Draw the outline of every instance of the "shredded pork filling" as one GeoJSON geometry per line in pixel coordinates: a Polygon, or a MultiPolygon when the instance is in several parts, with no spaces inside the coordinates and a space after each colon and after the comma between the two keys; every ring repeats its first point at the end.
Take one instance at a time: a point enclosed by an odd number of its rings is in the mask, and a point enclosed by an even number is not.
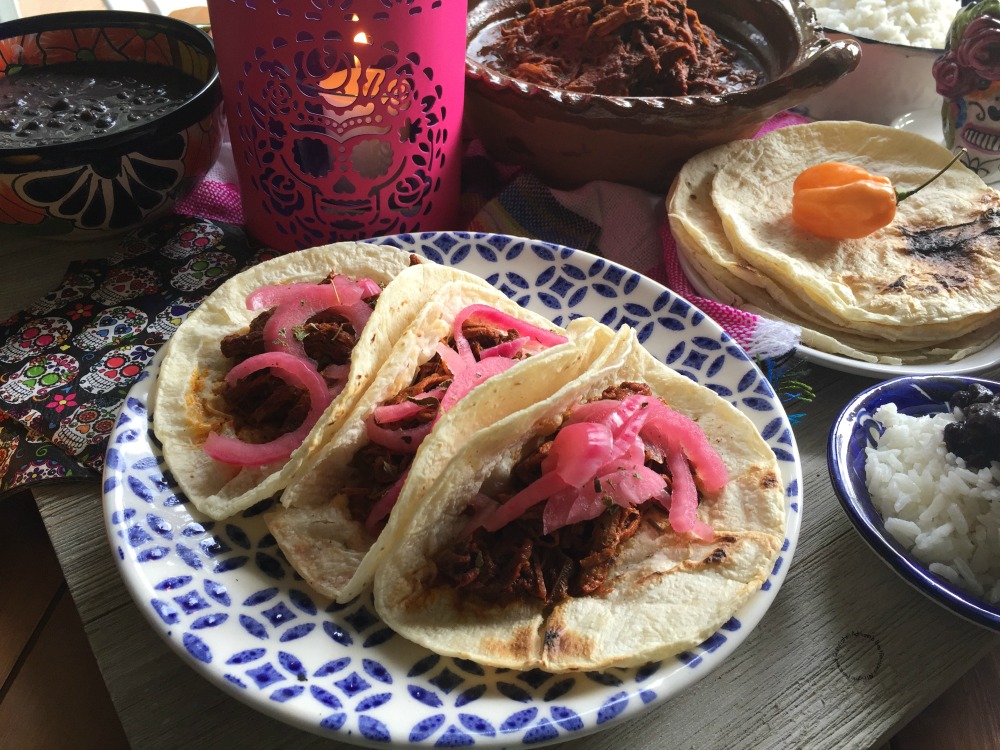
{"type": "MultiPolygon", "coordinates": [[[[289,384],[266,370],[260,370],[232,384],[224,384],[222,391],[223,406],[231,417],[235,436],[246,442],[256,444],[268,442],[299,427],[310,410],[310,397],[306,390],[289,384]]],[[[321,372],[332,365],[349,365],[352,351],[357,341],[356,333],[346,317],[327,309],[311,317],[292,334],[301,341],[307,356],[314,360],[317,371],[321,372]]],[[[224,337],[220,343],[221,352],[234,366],[254,356],[265,353],[264,328],[275,310],[271,308],[262,312],[253,319],[248,328],[224,337]]],[[[378,295],[364,299],[373,310],[378,295]]]]}
{"type": "Polygon", "coordinates": [[[696,12],[683,0],[550,0],[536,4],[526,16],[505,23],[501,28],[499,41],[484,48],[484,54],[495,57],[506,72],[517,79],[572,91],[615,96],[675,96],[719,93],[757,83],[761,74],[741,64],[734,50],[726,46],[712,29],[701,23],[696,12]]]}
{"type": "MultiPolygon", "coordinates": [[[[373,442],[368,442],[352,456],[350,465],[366,482],[344,488],[352,518],[359,523],[365,523],[375,505],[408,469],[414,458],[415,452],[403,453],[373,442]]],[[[418,368],[410,384],[382,404],[390,405],[411,401],[422,402],[427,394],[440,386],[449,384],[453,375],[439,355],[435,354],[432,358],[418,368]]],[[[519,334],[513,330],[502,330],[475,320],[468,320],[462,326],[462,333],[467,338],[475,360],[480,360],[482,351],[517,338],[519,334]]],[[[386,426],[402,430],[416,427],[434,420],[438,415],[440,402],[433,398],[427,398],[422,408],[412,415],[386,426]]],[[[445,343],[454,348],[454,340],[450,339],[445,343]]]]}
{"type": "MultiPolygon", "coordinates": [[[[595,519],[569,524],[549,534],[543,532],[543,504],[537,504],[521,517],[491,533],[481,526],[443,550],[435,559],[437,570],[436,585],[447,586],[475,595],[487,603],[503,603],[523,597],[536,599],[548,605],[573,597],[601,594],[622,547],[648,522],[660,533],[668,528],[667,513],[659,503],[647,502],[626,508],[612,503],[608,497],[606,510],[595,519]]],[[[540,477],[542,463],[555,440],[553,435],[520,460],[513,470],[508,493],[499,499],[501,503],[540,477]]],[[[651,390],[644,384],[627,382],[606,389],[599,398],[619,400],[633,394],[651,396],[651,390]]],[[[645,465],[670,479],[661,457],[646,452],[645,465]]]]}

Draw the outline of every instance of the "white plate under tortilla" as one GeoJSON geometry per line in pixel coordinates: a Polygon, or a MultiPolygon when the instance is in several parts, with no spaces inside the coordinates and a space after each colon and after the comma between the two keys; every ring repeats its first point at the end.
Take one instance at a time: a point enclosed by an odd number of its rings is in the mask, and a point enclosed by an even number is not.
{"type": "Polygon", "coordinates": [[[891,123],[892,127],[921,135],[940,145],[945,146],[941,112],[941,106],[931,108],[926,108],[907,113],[896,118],[891,123]]]}
{"type": "Polygon", "coordinates": [[[716,391],[750,418],[776,455],[786,493],[787,536],[778,559],[760,590],[715,633],[695,649],[646,667],[564,675],[485,668],[472,662],[439,656],[399,638],[380,621],[367,594],[346,605],[335,605],[310,590],[285,561],[260,517],[266,503],[218,523],[201,516],[178,491],[148,425],[155,405],[148,401],[158,365],[151,366],[131,390],[110,440],[104,476],[104,515],[119,570],[140,610],[178,656],[212,683],[261,712],[320,735],[369,746],[509,747],[567,741],[636,715],[664,701],[700,679],[731,655],[764,616],[785,576],[796,545],[801,521],[801,466],[790,422],[770,384],[743,351],[709,318],[669,290],[631,270],[586,253],[541,242],[488,234],[434,233],[375,240],[480,275],[520,303],[561,323],[586,314],[613,326],[632,325],[649,351],[684,375],[716,391]]]}
{"type": "MultiPolygon", "coordinates": [[[[796,353],[807,361],[836,370],[863,376],[881,379],[903,375],[968,375],[991,369],[1000,363],[1000,338],[983,349],[959,360],[951,362],[905,365],[894,365],[871,363],[821,351],[801,344],[796,348],[796,353]]],[[[715,300],[715,295],[698,272],[678,252],[678,259],[683,270],[691,285],[700,296],[715,300]]]]}

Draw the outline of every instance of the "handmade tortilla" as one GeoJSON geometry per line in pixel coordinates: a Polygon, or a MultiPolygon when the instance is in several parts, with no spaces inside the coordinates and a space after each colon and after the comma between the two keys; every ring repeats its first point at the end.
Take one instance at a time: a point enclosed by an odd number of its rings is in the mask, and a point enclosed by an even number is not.
{"type": "MultiPolygon", "coordinates": [[[[493,289],[458,283],[442,287],[436,301],[429,304],[400,339],[380,371],[337,432],[298,468],[281,498],[284,507],[265,514],[266,523],[291,564],[317,592],[342,602],[354,598],[371,582],[393,534],[373,536],[362,523],[352,517],[343,489],[364,482],[364,471],[350,466],[354,454],[368,442],[365,422],[377,406],[411,384],[416,368],[434,356],[436,344],[450,335],[455,315],[470,304],[486,304],[534,325],[561,332],[546,319],[523,308],[493,289]]],[[[439,439],[426,438],[417,452],[396,507],[410,510],[401,514],[393,510],[389,523],[404,524],[406,512],[418,510],[419,500],[450,459],[473,434],[507,414],[535,403],[551,390],[577,377],[606,350],[614,350],[612,332],[583,319],[569,326],[570,342],[536,354],[476,387],[438,421],[430,435],[442,434],[439,439]],[[410,505],[406,501],[410,496],[418,499],[410,505]]]]}
{"type": "Polygon", "coordinates": [[[667,368],[647,353],[633,336],[624,362],[595,367],[541,403],[513,414],[474,436],[415,508],[409,508],[405,529],[395,528],[395,540],[375,579],[375,606],[385,622],[399,634],[438,653],[521,670],[537,668],[552,672],[638,665],[693,648],[718,629],[763,584],[782,546],[785,522],[784,493],[774,455],[749,420],[718,395],[667,368]],[[454,588],[436,584],[435,556],[452,542],[467,522],[463,511],[476,492],[494,492],[505,483],[517,459],[555,429],[567,409],[625,380],[645,381],[674,408],[696,420],[724,459],[731,480],[721,492],[702,499],[698,515],[716,529],[715,541],[703,542],[649,525],[624,545],[608,580],[610,593],[570,599],[548,607],[536,600],[524,599],[500,606],[458,594],[454,588]]]}
{"type": "Polygon", "coordinates": [[[395,248],[350,242],[313,248],[281,256],[255,266],[231,278],[205,299],[178,329],[169,342],[153,395],[153,426],[168,465],[181,490],[199,511],[214,519],[222,519],[247,508],[283,489],[300,463],[333,432],[367,386],[395,343],[436,290],[448,282],[462,279],[488,287],[487,283],[462,271],[427,262],[411,266],[410,255],[395,248]],[[348,383],[289,459],[260,467],[237,467],[212,460],[203,450],[204,442],[212,431],[226,432],[232,420],[221,406],[219,394],[231,363],[219,350],[222,337],[246,328],[259,312],[246,309],[246,295],[260,287],[278,283],[318,282],[334,271],[353,278],[367,277],[386,286],[353,351],[348,383]]]}
{"type": "Polygon", "coordinates": [[[797,226],[790,218],[793,179],[806,167],[825,161],[845,161],[890,178],[897,189],[912,189],[931,177],[952,158],[949,151],[916,134],[889,127],[857,122],[819,122],[780,129],[741,146],[716,172],[710,192],[734,253],[784,290],[793,290],[817,310],[871,334],[873,326],[896,328],[896,339],[941,341],[969,333],[1000,318],[1000,248],[990,230],[951,246],[920,250],[907,235],[949,226],[970,225],[986,216],[990,226],[1000,222],[1000,196],[971,171],[957,163],[919,193],[901,202],[892,224],[858,240],[824,240],[797,226]]]}
{"type": "Polygon", "coordinates": [[[981,327],[959,338],[947,331],[934,336],[924,327],[905,327],[858,323],[837,318],[831,313],[817,309],[805,301],[797,289],[785,289],[735,253],[712,201],[712,185],[716,173],[747,145],[748,141],[738,141],[703,152],[687,162],[674,182],[667,200],[671,229],[681,261],[696,272],[715,298],[724,303],[799,326],[803,343],[819,350],[864,361],[891,365],[958,360],[984,347],[996,339],[1000,332],[989,327],[981,327]]]}

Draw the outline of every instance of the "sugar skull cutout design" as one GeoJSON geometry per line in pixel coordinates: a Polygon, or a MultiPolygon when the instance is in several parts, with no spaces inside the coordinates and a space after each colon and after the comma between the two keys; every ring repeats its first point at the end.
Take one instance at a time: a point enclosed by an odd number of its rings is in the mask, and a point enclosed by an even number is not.
{"type": "Polygon", "coordinates": [[[115,424],[117,404],[103,405],[84,405],[62,420],[53,437],[53,443],[71,455],[78,456],[91,446],[98,445],[109,436],[115,424]]]}
{"type": "Polygon", "coordinates": [[[176,260],[180,260],[211,249],[218,245],[225,236],[223,230],[209,222],[203,221],[193,223],[181,229],[163,248],[161,252],[166,257],[176,260]]]}
{"type": "Polygon", "coordinates": [[[94,300],[103,305],[116,305],[129,300],[156,292],[158,287],[158,276],[153,269],[142,267],[136,268],[118,268],[110,271],[101,285],[93,294],[94,300]]]}
{"type": "Polygon", "coordinates": [[[221,283],[235,269],[237,262],[234,257],[226,253],[210,251],[194,256],[175,273],[171,281],[172,286],[181,291],[192,291],[210,288],[221,283]]]}
{"type": "Polygon", "coordinates": [[[108,308],[73,339],[74,343],[83,350],[95,351],[125,343],[143,331],[148,323],[148,316],[140,309],[130,306],[118,306],[108,308]]]}
{"type": "Polygon", "coordinates": [[[30,321],[21,326],[0,348],[0,361],[11,363],[19,362],[27,358],[41,353],[47,349],[57,347],[65,341],[72,334],[72,326],[68,320],[60,317],[41,317],[30,321]]]}
{"type": "Polygon", "coordinates": [[[419,227],[418,220],[432,210],[433,190],[448,157],[445,94],[430,64],[416,51],[402,47],[387,19],[390,13],[406,13],[386,2],[382,12],[362,20],[348,12],[320,34],[304,31],[290,38],[275,36],[269,50],[261,46],[244,68],[245,76],[237,83],[237,124],[234,132],[244,159],[253,164],[253,194],[273,228],[299,248],[331,241],[407,232],[419,227]]]}
{"type": "Polygon", "coordinates": [[[150,347],[142,345],[117,347],[105,354],[98,363],[79,379],[79,385],[91,393],[96,394],[106,393],[117,388],[128,386],[135,380],[155,354],[155,350],[150,347]]]}
{"type": "Polygon", "coordinates": [[[967,151],[960,159],[988,183],[1000,181],[1000,0],[984,0],[972,3],[967,0],[953,22],[947,40],[945,53],[934,62],[933,71],[937,92],[945,98],[942,113],[946,146],[955,152],[963,148],[967,151]]]}
{"type": "Polygon", "coordinates": [[[0,387],[0,397],[12,404],[20,404],[31,399],[42,399],[52,391],[61,388],[75,380],[79,372],[79,362],[72,356],[60,353],[51,353],[29,360],[0,387]]]}

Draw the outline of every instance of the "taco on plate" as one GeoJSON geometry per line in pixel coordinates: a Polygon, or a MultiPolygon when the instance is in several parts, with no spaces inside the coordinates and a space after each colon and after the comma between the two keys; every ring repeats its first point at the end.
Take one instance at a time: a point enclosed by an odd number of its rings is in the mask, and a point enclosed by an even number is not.
{"type": "Polygon", "coordinates": [[[712,391],[676,373],[649,355],[632,335],[624,361],[599,364],[534,405],[511,414],[469,438],[422,498],[406,497],[385,530],[389,549],[374,579],[374,605],[385,622],[399,634],[438,653],[501,667],[555,672],[638,665],[693,648],[727,621],[764,582],[784,542],[784,493],[775,456],[748,418],[712,391]]]}
{"type": "Polygon", "coordinates": [[[417,259],[395,248],[349,242],[308,249],[269,260],[234,276],[209,295],[178,329],[167,346],[153,396],[153,427],[167,463],[181,490],[200,511],[214,519],[226,518],[283,489],[297,466],[337,427],[370,382],[400,336],[439,287],[458,279],[488,288],[487,283],[458,270],[417,259]]]}
{"type": "Polygon", "coordinates": [[[337,431],[300,466],[282,495],[282,506],[264,515],[268,526],[292,566],[317,592],[344,602],[355,597],[370,583],[385,551],[386,541],[380,534],[399,503],[415,511],[425,491],[468,437],[508,414],[537,402],[553,389],[578,377],[614,341],[614,333],[592,321],[575,321],[566,332],[493,290],[458,282],[443,287],[398,341],[381,370],[337,431]]]}

